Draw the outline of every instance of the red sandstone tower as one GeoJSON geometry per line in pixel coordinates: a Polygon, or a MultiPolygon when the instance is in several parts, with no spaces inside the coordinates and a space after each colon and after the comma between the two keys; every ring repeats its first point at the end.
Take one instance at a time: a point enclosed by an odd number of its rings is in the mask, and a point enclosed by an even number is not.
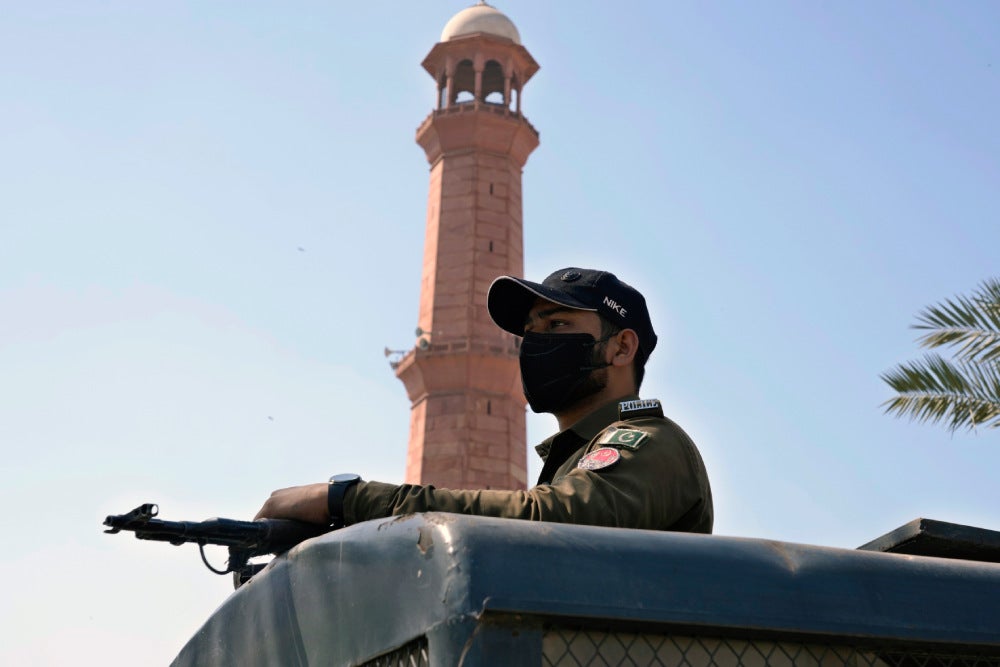
{"type": "Polygon", "coordinates": [[[406,481],[448,488],[522,489],[526,487],[525,403],[520,382],[516,338],[494,326],[485,307],[488,286],[501,274],[523,275],[521,173],[528,156],[539,144],[538,134],[521,113],[522,89],[539,67],[520,41],[518,30],[506,16],[484,2],[455,14],[422,64],[437,84],[437,106],[417,129],[416,140],[424,150],[431,168],[420,304],[416,344],[396,365],[397,376],[403,381],[412,404],[406,481]]]}

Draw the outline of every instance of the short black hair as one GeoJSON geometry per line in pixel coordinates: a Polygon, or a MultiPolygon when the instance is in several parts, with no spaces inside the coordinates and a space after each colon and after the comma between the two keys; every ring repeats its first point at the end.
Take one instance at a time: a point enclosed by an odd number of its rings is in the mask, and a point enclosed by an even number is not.
{"type": "MultiPolygon", "coordinates": [[[[633,376],[636,394],[638,392],[644,378],[647,356],[642,350],[641,346],[637,350],[633,362],[633,376]]],[[[623,328],[602,315],[598,315],[601,323],[601,339],[607,339],[621,332],[623,328]]]]}

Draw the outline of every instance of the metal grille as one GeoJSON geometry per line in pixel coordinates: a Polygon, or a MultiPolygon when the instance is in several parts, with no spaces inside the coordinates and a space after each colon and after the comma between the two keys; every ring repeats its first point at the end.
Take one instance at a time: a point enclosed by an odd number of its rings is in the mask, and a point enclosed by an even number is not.
{"type": "Polygon", "coordinates": [[[363,663],[360,667],[429,667],[428,646],[426,637],[421,637],[391,652],[387,653],[363,663]]]}
{"type": "Polygon", "coordinates": [[[896,648],[890,651],[839,645],[829,645],[781,641],[741,640],[737,639],[639,634],[557,629],[544,633],[542,665],[549,667],[838,667],[1000,667],[1000,656],[987,657],[913,651],[896,648]]]}

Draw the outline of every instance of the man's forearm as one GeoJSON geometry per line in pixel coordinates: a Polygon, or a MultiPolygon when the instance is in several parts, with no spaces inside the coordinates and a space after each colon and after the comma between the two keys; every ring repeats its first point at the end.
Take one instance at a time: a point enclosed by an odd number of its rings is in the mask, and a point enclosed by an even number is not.
{"type": "Polygon", "coordinates": [[[255,516],[255,520],[264,518],[273,519],[289,519],[324,525],[330,525],[330,519],[327,509],[327,501],[328,483],[318,483],[287,488],[274,491],[255,516]]]}

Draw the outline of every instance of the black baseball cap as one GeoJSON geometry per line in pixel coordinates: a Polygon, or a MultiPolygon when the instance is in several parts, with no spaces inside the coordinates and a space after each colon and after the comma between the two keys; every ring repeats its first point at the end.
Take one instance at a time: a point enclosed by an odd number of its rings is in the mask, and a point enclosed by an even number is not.
{"type": "Polygon", "coordinates": [[[634,288],[618,279],[614,274],[604,271],[570,267],[553,272],[541,284],[510,276],[499,276],[491,285],[488,292],[487,305],[490,316],[499,327],[515,335],[522,336],[528,313],[535,301],[539,297],[570,308],[595,312],[622,328],[632,329],[637,333],[640,350],[646,359],[656,346],[657,338],[650,320],[644,297],[634,288]]]}

